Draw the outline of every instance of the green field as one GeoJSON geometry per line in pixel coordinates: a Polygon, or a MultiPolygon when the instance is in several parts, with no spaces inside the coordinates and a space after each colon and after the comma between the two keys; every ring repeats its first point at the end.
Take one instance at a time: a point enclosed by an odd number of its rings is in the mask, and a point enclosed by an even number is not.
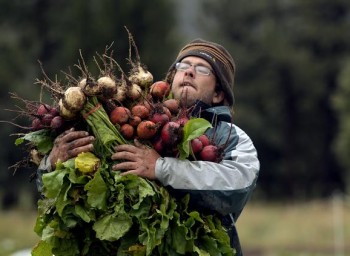
{"type": "Polygon", "coordinates": [[[350,201],[335,197],[328,200],[307,202],[303,203],[290,203],[270,205],[259,203],[249,203],[237,223],[243,249],[246,255],[261,255],[265,256],[286,255],[298,255],[302,256],[319,255],[332,255],[341,256],[350,255],[350,201]]]}
{"type": "MultiPolygon", "coordinates": [[[[338,198],[330,198],[332,199],[321,201],[315,201],[304,203],[266,204],[255,202],[250,202],[243,212],[237,224],[241,239],[244,255],[256,256],[299,255],[303,256],[318,255],[334,255],[341,256],[350,255],[350,244],[345,242],[350,240],[350,199],[342,200],[338,198]]],[[[15,211],[0,211],[0,256],[7,256],[16,250],[31,247],[38,241],[38,236],[32,231],[37,213],[27,210],[15,211]]]]}

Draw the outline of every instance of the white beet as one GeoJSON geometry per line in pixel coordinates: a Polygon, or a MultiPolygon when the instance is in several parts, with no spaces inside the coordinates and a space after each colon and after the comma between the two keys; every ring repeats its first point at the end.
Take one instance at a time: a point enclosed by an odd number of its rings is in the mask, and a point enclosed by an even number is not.
{"type": "Polygon", "coordinates": [[[62,101],[65,108],[70,111],[73,112],[77,112],[82,110],[85,104],[86,100],[86,96],[81,88],[77,86],[72,86],[74,87],[70,87],[65,91],[64,96],[62,101]]]}
{"type": "Polygon", "coordinates": [[[83,90],[84,94],[89,95],[87,96],[92,96],[99,95],[101,92],[101,87],[95,81],[91,79],[83,78],[83,79],[79,81],[78,86],[79,87],[83,90]]]}
{"type": "Polygon", "coordinates": [[[132,86],[128,88],[127,95],[130,99],[135,100],[139,99],[140,98],[142,94],[142,90],[140,86],[138,84],[134,83],[131,85],[132,86]]]}
{"type": "Polygon", "coordinates": [[[135,83],[144,88],[148,88],[149,86],[153,84],[153,75],[147,70],[143,68],[139,65],[137,68],[137,71],[133,72],[132,73],[129,77],[129,80],[133,83],[135,83]]]}
{"type": "Polygon", "coordinates": [[[97,81],[97,84],[103,88],[108,89],[112,89],[116,88],[116,83],[111,77],[107,76],[102,76],[104,77],[100,77],[97,81]]]}
{"type": "Polygon", "coordinates": [[[126,99],[127,87],[126,83],[123,79],[121,83],[117,85],[117,91],[114,95],[113,98],[118,101],[121,102],[122,102],[126,99]]]}
{"type": "Polygon", "coordinates": [[[88,79],[84,78],[80,80],[78,84],[78,88],[79,86],[82,90],[83,89],[85,88],[87,83],[87,80],[88,79]]]}
{"type": "Polygon", "coordinates": [[[61,117],[67,120],[70,120],[75,118],[76,116],[76,112],[73,112],[69,110],[64,106],[63,101],[64,100],[60,99],[58,104],[59,106],[59,112],[61,117]]]}
{"type": "Polygon", "coordinates": [[[116,81],[112,78],[108,76],[102,76],[104,77],[100,77],[97,81],[98,87],[102,88],[101,89],[102,96],[104,99],[108,99],[113,98],[114,95],[117,91],[117,86],[116,81]]]}

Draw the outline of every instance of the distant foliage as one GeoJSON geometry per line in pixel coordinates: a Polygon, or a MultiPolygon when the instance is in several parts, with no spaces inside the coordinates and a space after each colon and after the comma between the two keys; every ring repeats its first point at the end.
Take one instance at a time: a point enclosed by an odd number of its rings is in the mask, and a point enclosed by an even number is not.
{"type": "Polygon", "coordinates": [[[337,88],[332,101],[335,108],[337,112],[339,121],[339,132],[338,132],[334,142],[334,148],[338,158],[345,170],[344,175],[347,180],[347,188],[350,189],[350,160],[349,158],[350,152],[350,93],[350,57],[344,65],[340,73],[338,79],[338,88],[337,88]]]}
{"type": "MultiPolygon", "coordinates": [[[[104,48],[114,42],[118,47],[115,51],[116,58],[122,63],[126,63],[125,59],[128,55],[128,42],[124,39],[128,36],[123,26],[127,26],[137,40],[139,51],[144,62],[152,71],[156,79],[162,79],[167,71],[176,50],[176,43],[178,39],[174,37],[174,30],[176,25],[173,1],[154,0],[151,5],[146,1],[83,0],[65,1],[30,0],[22,2],[18,0],[10,1],[0,0],[0,32],[4,35],[0,39],[0,96],[2,109],[14,109],[13,103],[8,92],[18,92],[19,96],[32,100],[39,100],[39,95],[40,86],[34,84],[36,77],[41,77],[41,72],[38,60],[40,60],[47,74],[52,80],[64,78],[60,70],[67,72],[70,68],[73,73],[77,68],[66,66],[79,60],[79,49],[85,56],[93,56],[97,52],[102,52],[104,48]]],[[[17,127],[1,124],[0,139],[5,146],[0,148],[0,195],[15,183],[23,183],[28,184],[29,175],[32,170],[21,170],[24,178],[19,180],[20,170],[17,172],[15,180],[12,172],[6,168],[22,157],[18,152],[9,135],[18,132],[17,127]]],[[[13,114],[3,110],[0,115],[0,120],[12,120],[13,114]]],[[[48,95],[43,95],[43,100],[48,95]]],[[[36,187],[33,182],[31,187],[36,187]]]]}
{"type": "Polygon", "coordinates": [[[206,0],[203,4],[202,26],[206,27],[211,40],[219,41],[230,50],[237,64],[235,91],[236,99],[235,114],[235,122],[249,133],[257,147],[262,166],[258,187],[261,196],[306,198],[331,195],[332,190],[345,190],[344,173],[332,148],[333,143],[338,133],[338,113],[333,109],[331,101],[334,92],[340,85],[337,79],[343,68],[344,60],[348,58],[350,53],[350,39],[349,28],[350,2],[345,0],[327,1],[320,0],[314,1],[269,1],[249,2],[242,0],[234,1],[224,0],[218,1],[206,0]]]}

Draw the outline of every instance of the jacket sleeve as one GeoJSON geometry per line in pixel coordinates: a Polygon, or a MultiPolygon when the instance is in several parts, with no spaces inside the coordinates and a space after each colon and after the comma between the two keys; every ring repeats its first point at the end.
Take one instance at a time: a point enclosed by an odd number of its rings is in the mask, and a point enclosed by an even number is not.
{"type": "Polygon", "coordinates": [[[37,188],[40,193],[42,192],[42,177],[43,173],[50,172],[51,172],[52,169],[51,164],[47,155],[45,156],[44,156],[40,163],[36,172],[36,182],[37,188]]]}
{"type": "Polygon", "coordinates": [[[216,145],[225,145],[223,160],[219,163],[204,161],[199,161],[181,160],[174,158],[167,157],[158,159],[156,165],[156,178],[165,186],[169,186],[181,193],[189,193],[193,203],[200,207],[208,210],[217,212],[224,216],[231,213],[236,221],[255,186],[259,171],[260,166],[256,150],[251,140],[245,132],[236,126],[223,121],[214,132],[213,128],[208,135],[214,137],[216,145]],[[227,134],[231,134],[229,140],[227,140],[227,134]],[[229,131],[232,126],[231,132],[229,131]]]}

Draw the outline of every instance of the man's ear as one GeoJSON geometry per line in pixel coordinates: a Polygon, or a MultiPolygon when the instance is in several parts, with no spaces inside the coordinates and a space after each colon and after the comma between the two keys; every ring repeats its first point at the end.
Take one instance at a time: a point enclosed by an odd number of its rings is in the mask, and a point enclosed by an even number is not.
{"type": "Polygon", "coordinates": [[[215,104],[222,102],[224,99],[224,92],[220,90],[216,91],[215,91],[213,96],[212,103],[215,104]]]}

